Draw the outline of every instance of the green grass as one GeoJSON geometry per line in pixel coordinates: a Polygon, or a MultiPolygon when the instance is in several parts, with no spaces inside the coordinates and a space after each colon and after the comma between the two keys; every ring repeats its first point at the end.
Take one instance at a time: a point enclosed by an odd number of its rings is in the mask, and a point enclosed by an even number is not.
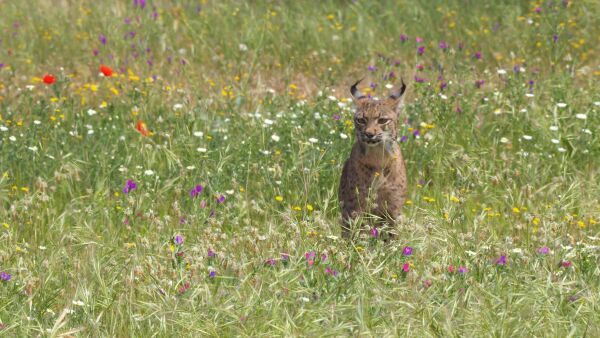
{"type": "Polygon", "coordinates": [[[9,281],[0,281],[0,336],[596,336],[600,335],[600,201],[600,92],[597,88],[600,72],[600,5],[594,1],[541,3],[515,2],[331,1],[310,5],[304,2],[191,2],[149,1],[145,8],[135,7],[133,1],[81,3],[42,1],[2,3],[0,17],[0,208],[0,271],[12,275],[9,281]],[[401,143],[409,178],[409,199],[394,243],[366,237],[353,242],[341,241],[337,195],[339,174],[353,142],[349,85],[365,75],[361,90],[382,97],[402,76],[409,85],[400,131],[408,140],[401,143]],[[114,69],[114,77],[98,76],[101,63],[114,69]],[[44,74],[54,74],[57,82],[49,86],[41,82],[44,74]],[[147,137],[137,130],[138,121],[143,121],[150,133],[147,137]],[[128,179],[138,186],[127,194],[122,191],[128,179]],[[189,192],[198,184],[204,189],[195,199],[189,192]],[[415,249],[410,257],[402,255],[405,245],[415,249]],[[316,252],[312,267],[305,256],[316,252]],[[495,263],[504,254],[507,265],[495,263]],[[547,245],[549,254],[537,253],[547,245]]]}

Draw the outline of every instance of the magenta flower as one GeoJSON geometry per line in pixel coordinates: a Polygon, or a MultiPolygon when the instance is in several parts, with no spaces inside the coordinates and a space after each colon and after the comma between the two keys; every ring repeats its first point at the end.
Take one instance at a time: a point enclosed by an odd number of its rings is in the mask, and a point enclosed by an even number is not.
{"type": "Polygon", "coordinates": [[[425,79],[417,76],[415,76],[414,79],[415,82],[420,83],[424,83],[425,81],[425,79]]]}
{"type": "Polygon", "coordinates": [[[202,192],[203,188],[203,186],[201,185],[197,185],[192,189],[190,191],[190,196],[193,198],[197,196],[202,192]]]}
{"type": "Polygon", "coordinates": [[[443,50],[447,49],[448,47],[447,43],[445,41],[441,41],[440,43],[439,41],[439,48],[443,50]]]}
{"type": "Polygon", "coordinates": [[[308,260],[314,259],[316,256],[316,252],[314,251],[310,251],[305,253],[305,258],[308,260]]]}
{"type": "Polygon", "coordinates": [[[334,270],[330,267],[328,267],[325,269],[325,273],[335,277],[337,276],[338,272],[334,270]]]}
{"type": "Polygon", "coordinates": [[[485,81],[483,80],[476,80],[475,83],[476,88],[480,88],[484,85],[485,81]]]}
{"type": "Polygon", "coordinates": [[[448,272],[450,273],[454,273],[455,271],[455,267],[453,265],[449,265],[448,268],[448,272]]]}
{"type": "Polygon", "coordinates": [[[424,69],[424,65],[421,63],[420,63],[416,65],[416,67],[418,70],[422,70],[424,69]]]}
{"type": "Polygon", "coordinates": [[[415,39],[416,43],[422,43],[424,40],[420,37],[416,37],[415,39]]]}
{"type": "Polygon", "coordinates": [[[404,273],[408,273],[410,270],[410,264],[408,263],[404,263],[402,269],[404,273]]]}
{"type": "Polygon", "coordinates": [[[458,268],[458,272],[462,274],[464,274],[468,272],[468,268],[463,266],[461,266],[458,268]]]}
{"type": "Polygon", "coordinates": [[[181,294],[187,291],[190,287],[190,283],[188,282],[185,283],[178,289],[178,292],[181,294]]]}
{"type": "Polygon", "coordinates": [[[127,194],[131,191],[137,188],[137,184],[131,180],[127,180],[125,187],[123,189],[123,193],[127,194]]]}
{"type": "Polygon", "coordinates": [[[562,261],[561,264],[562,267],[567,268],[571,267],[572,266],[572,262],[570,261],[562,261]]]}
{"type": "Polygon", "coordinates": [[[210,257],[215,257],[215,253],[212,249],[208,249],[207,256],[210,257]]]}
{"type": "Polygon", "coordinates": [[[409,246],[405,246],[403,250],[403,254],[404,256],[408,256],[412,255],[413,249],[413,248],[409,246]]]}
{"type": "Polygon", "coordinates": [[[372,228],[370,232],[372,237],[376,238],[377,236],[378,238],[379,233],[377,228],[373,227],[375,228],[372,228]]]}
{"type": "Polygon", "coordinates": [[[266,265],[275,266],[276,264],[276,260],[273,258],[269,258],[271,259],[267,259],[265,262],[266,265]]]}
{"type": "Polygon", "coordinates": [[[328,257],[327,254],[323,253],[321,256],[321,261],[326,261],[328,257]]]}
{"type": "Polygon", "coordinates": [[[548,254],[550,251],[549,247],[545,246],[538,248],[537,251],[539,254],[548,254]]]}
{"type": "Polygon", "coordinates": [[[419,55],[423,55],[425,51],[425,46],[419,46],[417,49],[418,56],[419,55]]]}
{"type": "Polygon", "coordinates": [[[183,237],[180,235],[176,235],[174,238],[174,243],[177,245],[182,245],[184,241],[183,237]]]}
{"type": "Polygon", "coordinates": [[[146,5],[146,0],[135,0],[133,1],[134,7],[138,7],[138,6],[143,9],[146,5]]]}
{"type": "Polygon", "coordinates": [[[505,266],[507,263],[507,259],[505,255],[501,255],[497,261],[496,262],[497,265],[505,266]]]}
{"type": "Polygon", "coordinates": [[[400,41],[403,43],[407,41],[408,39],[408,37],[406,35],[402,34],[400,36],[400,41]]]}
{"type": "Polygon", "coordinates": [[[224,202],[225,201],[225,197],[224,195],[220,195],[217,199],[218,200],[216,200],[218,204],[220,204],[224,202]]]}
{"type": "Polygon", "coordinates": [[[480,60],[482,57],[482,53],[479,51],[478,51],[474,53],[474,58],[478,60],[480,60]]]}

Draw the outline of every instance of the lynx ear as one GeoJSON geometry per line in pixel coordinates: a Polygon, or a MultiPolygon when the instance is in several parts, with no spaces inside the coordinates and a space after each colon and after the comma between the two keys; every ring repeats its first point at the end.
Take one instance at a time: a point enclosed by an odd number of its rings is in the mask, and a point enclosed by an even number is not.
{"type": "Polygon", "coordinates": [[[359,80],[351,86],[350,91],[352,95],[355,100],[358,100],[366,98],[366,97],[363,93],[358,90],[356,86],[363,80],[361,79],[359,80]]]}
{"type": "Polygon", "coordinates": [[[404,82],[402,78],[401,80],[401,84],[400,88],[392,92],[388,98],[387,101],[388,104],[394,106],[394,108],[398,109],[402,106],[403,100],[403,95],[406,90],[407,86],[404,82]]]}

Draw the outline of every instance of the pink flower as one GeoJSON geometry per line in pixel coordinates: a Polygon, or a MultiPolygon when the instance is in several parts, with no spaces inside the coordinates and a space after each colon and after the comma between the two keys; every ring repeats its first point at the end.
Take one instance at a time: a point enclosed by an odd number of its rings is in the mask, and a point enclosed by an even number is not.
{"type": "Polygon", "coordinates": [[[449,265],[448,268],[448,272],[450,273],[454,273],[455,271],[455,267],[453,265],[449,265]]]}
{"type": "Polygon", "coordinates": [[[404,263],[402,269],[404,273],[408,273],[410,270],[410,264],[408,263],[404,263]]]}
{"type": "Polygon", "coordinates": [[[417,42],[415,43],[422,43],[424,41],[423,38],[419,37],[416,37],[415,41],[417,42]]]}
{"type": "Polygon", "coordinates": [[[561,264],[562,267],[567,268],[571,267],[572,266],[572,262],[570,261],[562,261],[561,264]]]}

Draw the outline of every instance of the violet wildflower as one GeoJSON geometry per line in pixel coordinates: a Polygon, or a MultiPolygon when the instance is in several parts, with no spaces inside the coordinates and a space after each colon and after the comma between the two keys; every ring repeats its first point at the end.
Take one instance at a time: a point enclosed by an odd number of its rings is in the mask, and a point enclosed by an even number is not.
{"type": "Polygon", "coordinates": [[[184,241],[183,237],[180,235],[176,235],[174,238],[174,243],[177,245],[182,245],[184,241]]]}
{"type": "Polygon", "coordinates": [[[473,57],[478,60],[480,60],[482,57],[482,53],[479,51],[478,51],[474,53],[473,57]]]}
{"type": "Polygon", "coordinates": [[[442,91],[447,87],[447,83],[445,82],[441,82],[439,88],[440,86],[440,91],[442,91]]]}
{"type": "Polygon", "coordinates": [[[419,137],[420,135],[420,131],[421,130],[417,129],[413,132],[413,136],[415,137],[419,137]]]}
{"type": "Polygon", "coordinates": [[[404,35],[406,34],[401,34],[400,37],[400,41],[403,43],[407,41],[408,40],[408,36],[404,35]]]}
{"type": "Polygon", "coordinates": [[[269,258],[271,259],[267,259],[265,262],[266,265],[275,266],[276,264],[276,260],[273,258],[269,258]]]}
{"type": "Polygon", "coordinates": [[[424,69],[424,65],[421,63],[420,63],[416,65],[416,67],[418,70],[422,70],[424,69]]]}
{"type": "Polygon", "coordinates": [[[221,204],[222,203],[225,201],[225,197],[224,195],[220,195],[217,199],[217,201],[216,199],[217,203],[221,204]]]}
{"type": "Polygon", "coordinates": [[[321,261],[326,261],[328,257],[326,253],[323,253],[321,256],[321,261]]]}
{"type": "Polygon", "coordinates": [[[372,72],[376,70],[377,68],[375,66],[369,65],[368,67],[368,71],[371,71],[372,72]]]}
{"type": "Polygon", "coordinates": [[[193,198],[197,196],[202,192],[203,188],[203,186],[201,185],[197,185],[192,189],[190,191],[190,196],[193,198]]]}
{"type": "Polygon", "coordinates": [[[215,257],[215,252],[211,249],[209,247],[207,254],[208,257],[215,257]]]}
{"type": "Polygon", "coordinates": [[[448,46],[446,42],[444,41],[439,42],[439,45],[438,45],[440,49],[444,50],[448,48],[448,46]]]}
{"type": "Polygon", "coordinates": [[[419,46],[417,49],[418,56],[419,55],[423,55],[425,51],[425,46],[419,46]]]}
{"type": "Polygon", "coordinates": [[[374,90],[377,86],[377,84],[375,83],[370,83],[371,90],[372,88],[374,90]]]}
{"type": "Polygon", "coordinates": [[[461,266],[458,268],[458,272],[462,274],[464,274],[468,272],[468,268],[463,266],[461,266]]]}
{"type": "Polygon", "coordinates": [[[2,69],[3,68],[5,64],[4,63],[0,63],[0,69],[2,69]]]}
{"type": "Polygon", "coordinates": [[[217,271],[213,270],[209,272],[209,278],[214,278],[216,276],[216,272],[217,271]]]}
{"type": "Polygon", "coordinates": [[[409,246],[405,246],[403,250],[403,254],[404,256],[408,256],[412,255],[413,249],[413,248],[409,246]]]}
{"type": "Polygon", "coordinates": [[[394,71],[390,71],[388,74],[386,79],[392,79],[396,78],[396,75],[394,71]]]}
{"type": "Polygon", "coordinates": [[[505,255],[501,255],[496,262],[497,265],[505,266],[507,263],[507,259],[505,255]]]}
{"type": "Polygon", "coordinates": [[[515,65],[513,68],[513,72],[516,74],[519,74],[521,71],[521,67],[519,65],[515,65]]]}
{"type": "Polygon", "coordinates": [[[541,7],[537,7],[533,10],[537,13],[540,13],[541,11],[541,7]]]}
{"type": "Polygon", "coordinates": [[[553,42],[557,42],[558,40],[558,35],[554,34],[552,38],[553,40],[553,42]]]}
{"type": "Polygon", "coordinates": [[[425,81],[425,79],[417,76],[415,76],[414,79],[415,82],[420,83],[424,83],[425,81]]]}
{"type": "Polygon", "coordinates": [[[142,10],[146,5],[146,0],[135,0],[133,1],[134,7],[138,7],[139,6],[142,10]]]}
{"type": "Polygon", "coordinates": [[[325,269],[325,273],[333,276],[336,277],[338,273],[330,267],[328,267],[325,269]]]}
{"type": "Polygon", "coordinates": [[[378,230],[375,226],[374,228],[372,228],[370,232],[372,237],[377,238],[379,234],[378,230]]]}
{"type": "Polygon", "coordinates": [[[11,279],[11,274],[8,273],[4,271],[3,271],[1,272],[0,273],[0,280],[5,281],[10,281],[11,279]]]}
{"type": "Polygon", "coordinates": [[[127,194],[131,191],[137,188],[137,184],[131,180],[129,180],[131,179],[127,180],[126,184],[122,191],[123,191],[123,193],[127,194]]]}
{"type": "Polygon", "coordinates": [[[316,252],[314,251],[310,251],[305,253],[305,258],[308,260],[314,259],[316,256],[316,252]]]}
{"type": "Polygon", "coordinates": [[[179,223],[182,225],[186,223],[186,219],[183,217],[181,217],[179,223]]]}
{"type": "Polygon", "coordinates": [[[406,142],[408,139],[409,138],[405,135],[403,135],[400,140],[400,142],[406,142]]]}
{"type": "Polygon", "coordinates": [[[462,108],[461,110],[460,106],[457,106],[454,110],[455,113],[462,113],[462,108]]]}
{"type": "Polygon", "coordinates": [[[333,117],[333,119],[337,121],[338,120],[340,120],[341,116],[337,114],[334,114],[333,117]]]}
{"type": "Polygon", "coordinates": [[[550,251],[549,247],[545,246],[538,248],[537,251],[539,254],[548,254],[550,251]]]}
{"type": "Polygon", "coordinates": [[[107,41],[107,39],[105,35],[101,33],[99,35],[99,39],[102,45],[106,45],[107,41]]]}
{"type": "Polygon", "coordinates": [[[289,259],[289,254],[285,253],[283,253],[279,256],[281,256],[281,261],[288,261],[289,259]]]}

